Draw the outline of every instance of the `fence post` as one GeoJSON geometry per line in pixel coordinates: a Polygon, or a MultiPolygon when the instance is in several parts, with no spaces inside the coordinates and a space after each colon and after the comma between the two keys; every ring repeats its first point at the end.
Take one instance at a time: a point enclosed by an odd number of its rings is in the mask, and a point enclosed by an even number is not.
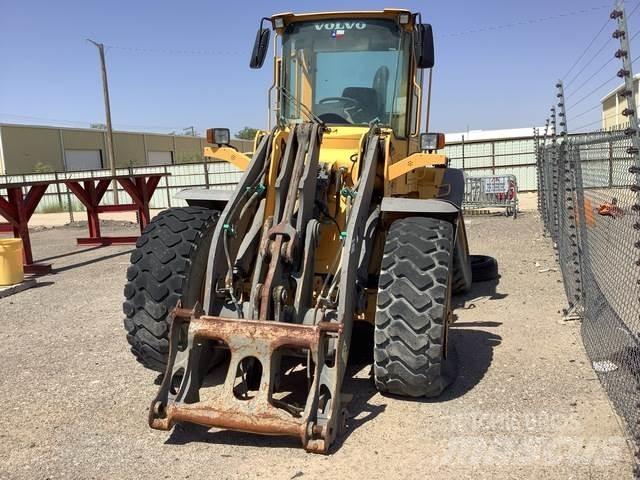
{"type": "Polygon", "coordinates": [[[548,209],[547,207],[548,203],[547,180],[546,171],[547,167],[546,162],[546,147],[549,125],[549,118],[547,118],[545,122],[544,136],[543,137],[542,144],[538,153],[539,158],[538,167],[539,184],[538,195],[538,202],[540,214],[543,220],[545,233],[549,230],[548,219],[548,209]]]}
{"type": "MultiPolygon", "coordinates": [[[[622,69],[618,71],[617,76],[624,79],[624,89],[619,95],[627,98],[627,107],[622,111],[622,115],[628,118],[628,125],[624,132],[631,141],[631,145],[626,152],[633,160],[628,172],[634,176],[634,182],[629,189],[636,194],[635,204],[631,207],[632,211],[636,216],[633,227],[636,232],[640,229],[640,220],[638,216],[640,209],[640,139],[638,128],[637,106],[634,85],[633,69],[627,18],[623,1],[617,0],[616,7],[610,14],[610,18],[617,21],[617,28],[612,37],[619,39],[620,43],[620,49],[615,53],[615,57],[622,60],[622,69]]],[[[635,435],[635,449],[636,465],[634,469],[635,476],[640,477],[640,422],[636,418],[637,425],[632,428],[635,435]]],[[[638,259],[640,252],[640,241],[636,241],[632,244],[636,250],[631,256],[635,267],[639,266],[638,259]]],[[[638,302],[640,298],[636,297],[633,301],[638,302]]],[[[636,275],[636,281],[640,284],[640,280],[636,275]]],[[[638,387],[636,394],[640,393],[640,387],[638,387]]]]}
{"type": "Polygon", "coordinates": [[[583,193],[582,185],[576,188],[575,163],[575,154],[570,149],[565,103],[564,88],[563,81],[559,80],[556,85],[558,102],[557,106],[559,110],[561,133],[561,142],[559,152],[559,163],[562,167],[563,181],[563,188],[561,192],[562,200],[560,207],[563,213],[562,222],[566,227],[564,234],[568,236],[567,241],[568,252],[560,252],[560,257],[562,264],[567,270],[567,276],[573,279],[573,288],[567,288],[568,308],[564,318],[576,313],[576,309],[581,305],[582,295],[582,271],[580,261],[580,239],[577,226],[577,205],[584,202],[577,201],[577,197],[583,193]],[[563,259],[563,253],[569,257],[563,259]]]}
{"type": "Polygon", "coordinates": [[[165,178],[164,176],[165,181],[165,185],[167,201],[168,208],[171,208],[171,197],[170,193],[169,182],[167,166],[165,164],[164,168],[165,178]]]}
{"type": "Polygon", "coordinates": [[[59,181],[58,172],[54,172],[55,184],[58,200],[59,208],[62,212],[63,208],[62,198],[61,194],[60,185],[58,182],[59,181]]]}
{"type": "Polygon", "coordinates": [[[557,130],[556,111],[555,107],[551,107],[551,124],[552,128],[551,143],[551,172],[552,176],[550,188],[551,192],[550,198],[551,202],[551,210],[552,216],[550,224],[550,229],[554,245],[557,249],[558,233],[558,207],[559,203],[558,198],[558,192],[559,182],[558,173],[557,130]]]}
{"type": "Polygon", "coordinates": [[[609,142],[608,153],[608,184],[609,188],[613,188],[613,142],[611,141],[609,142]]]}
{"type": "MultiPolygon", "coordinates": [[[[631,186],[631,190],[637,194],[637,202],[633,209],[637,213],[640,209],[640,139],[638,128],[637,103],[636,103],[630,45],[626,15],[623,2],[618,0],[614,11],[610,14],[610,18],[617,20],[617,30],[613,32],[613,37],[619,39],[620,43],[620,48],[615,54],[616,58],[622,59],[622,68],[617,74],[618,77],[624,78],[624,89],[619,95],[626,98],[627,102],[627,107],[622,111],[622,115],[628,118],[628,127],[624,132],[631,140],[632,146],[627,149],[627,154],[632,155],[634,159],[633,164],[629,169],[629,173],[635,175],[635,184],[631,186]]],[[[640,230],[640,222],[636,221],[634,227],[640,230]]],[[[634,246],[640,249],[640,241],[634,246]]]]}
{"type": "Polygon", "coordinates": [[[462,170],[465,170],[465,137],[463,133],[462,137],[461,146],[462,164],[462,170]]]}
{"type": "Polygon", "coordinates": [[[534,127],[533,131],[534,135],[534,142],[536,165],[536,179],[537,201],[537,210],[542,218],[541,188],[542,188],[541,167],[541,151],[539,129],[534,127]]]}
{"type": "Polygon", "coordinates": [[[205,162],[204,160],[203,166],[205,181],[205,185],[206,189],[209,189],[210,188],[209,177],[208,166],[206,158],[208,157],[205,157],[205,162]]]}

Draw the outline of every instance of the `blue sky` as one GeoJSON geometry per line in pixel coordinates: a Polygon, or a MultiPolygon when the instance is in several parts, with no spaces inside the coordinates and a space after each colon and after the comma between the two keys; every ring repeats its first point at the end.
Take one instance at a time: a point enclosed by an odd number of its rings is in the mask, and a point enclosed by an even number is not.
{"type": "MultiPolygon", "coordinates": [[[[225,2],[203,1],[58,1],[0,0],[0,122],[88,126],[88,122],[103,122],[103,104],[97,49],[85,40],[90,37],[112,47],[107,52],[113,123],[119,129],[167,132],[194,125],[199,132],[210,126],[229,126],[234,132],[245,125],[264,127],[266,123],[266,92],[272,69],[249,70],[248,59],[259,18],[281,11],[376,9],[392,5],[422,12],[423,20],[432,23],[436,38],[436,65],[433,89],[432,130],[446,131],[522,127],[542,124],[554,97],[554,82],[564,75],[608,17],[610,0],[539,0],[532,2],[505,0],[462,1],[301,1],[262,2],[251,0],[225,2]],[[584,10],[590,11],[512,27],[491,28],[584,10]]],[[[584,108],[597,104],[598,97],[614,87],[614,82],[583,103],[584,108]]],[[[602,57],[605,61],[617,47],[613,41],[602,57]]],[[[617,63],[602,73],[616,73],[617,63]]],[[[630,23],[640,25],[640,15],[630,23]]],[[[629,2],[629,11],[638,2],[629,2]]]]}

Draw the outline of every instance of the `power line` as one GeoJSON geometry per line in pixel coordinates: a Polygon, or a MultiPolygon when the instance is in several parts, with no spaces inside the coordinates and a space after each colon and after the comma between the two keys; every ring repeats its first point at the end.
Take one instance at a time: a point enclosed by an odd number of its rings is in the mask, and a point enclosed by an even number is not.
{"type": "Polygon", "coordinates": [[[574,95],[582,88],[592,79],[614,60],[617,58],[613,57],[612,57],[606,62],[597,70],[573,91],[571,95],[567,96],[567,98],[568,98],[574,95]]]}
{"type": "Polygon", "coordinates": [[[207,50],[173,49],[146,48],[142,48],[127,46],[109,45],[105,45],[107,48],[138,53],[158,53],[174,55],[209,55],[213,56],[228,55],[233,56],[242,54],[242,52],[236,51],[207,50]]]}
{"type": "Polygon", "coordinates": [[[575,82],[575,80],[579,78],[580,74],[582,74],[585,70],[598,56],[609,44],[612,39],[613,38],[609,38],[602,46],[580,70],[566,85],[566,88],[569,88],[571,84],[575,82]]]}
{"type": "Polygon", "coordinates": [[[576,115],[574,115],[570,117],[572,121],[585,115],[593,111],[599,109],[597,110],[601,109],[601,105],[597,105],[591,108],[576,115]]]}
{"type": "Polygon", "coordinates": [[[617,74],[604,82],[590,92],[579,100],[574,103],[574,104],[567,108],[567,112],[568,111],[572,109],[579,104],[588,98],[594,93],[598,91],[601,88],[609,83],[613,80],[618,78],[617,74]]]}
{"type": "Polygon", "coordinates": [[[596,121],[591,122],[583,125],[574,129],[576,131],[602,122],[603,123],[607,120],[618,116],[618,114],[614,114],[602,118],[596,121]]]}
{"type": "Polygon", "coordinates": [[[601,28],[596,34],[579,57],[572,65],[565,75],[562,78],[564,81],[571,72],[579,63],[600,35],[608,25],[610,21],[609,17],[601,28]]]}
{"type": "Polygon", "coordinates": [[[640,6],[640,2],[638,2],[638,4],[633,8],[629,14],[627,14],[627,20],[629,20],[638,9],[640,6]]]}
{"type": "Polygon", "coordinates": [[[532,19],[516,21],[511,23],[489,26],[470,30],[446,33],[441,36],[445,37],[458,36],[477,33],[511,28],[521,26],[539,23],[552,20],[588,13],[599,10],[610,8],[610,5],[602,5],[584,9],[578,10],[556,15],[536,18],[532,19]]]}

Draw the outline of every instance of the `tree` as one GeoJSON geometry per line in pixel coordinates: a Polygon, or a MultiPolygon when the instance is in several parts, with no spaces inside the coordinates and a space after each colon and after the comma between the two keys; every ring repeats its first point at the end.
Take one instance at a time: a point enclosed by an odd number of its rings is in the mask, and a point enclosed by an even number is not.
{"type": "Polygon", "coordinates": [[[106,124],[100,123],[91,123],[89,127],[93,129],[106,130],[106,124]]]}
{"type": "Polygon", "coordinates": [[[35,173],[39,174],[44,173],[50,173],[54,172],[54,168],[50,165],[42,162],[37,162],[33,167],[32,172],[35,173]]]}
{"type": "Polygon", "coordinates": [[[254,140],[255,136],[258,131],[258,129],[246,126],[244,128],[235,134],[235,137],[239,139],[254,140]]]}

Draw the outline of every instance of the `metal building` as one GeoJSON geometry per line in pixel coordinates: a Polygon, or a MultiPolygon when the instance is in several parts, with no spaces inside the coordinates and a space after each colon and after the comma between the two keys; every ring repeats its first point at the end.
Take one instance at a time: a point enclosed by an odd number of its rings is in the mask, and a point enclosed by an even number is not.
{"type": "MultiPolygon", "coordinates": [[[[619,95],[624,90],[624,85],[620,85],[614,90],[610,92],[601,99],[602,109],[602,129],[620,128],[624,127],[628,121],[626,116],[622,114],[623,110],[627,107],[627,99],[619,95]]],[[[639,88],[640,78],[640,74],[636,74],[633,79],[634,83],[634,89],[636,101],[636,112],[640,103],[639,88]]]]}
{"type": "MultiPolygon", "coordinates": [[[[10,175],[36,173],[93,170],[108,168],[106,152],[106,134],[105,130],[10,124],[0,124],[0,174],[10,175]]],[[[205,139],[201,137],[136,132],[114,131],[113,136],[116,167],[124,167],[194,163],[204,161],[203,150],[207,144],[205,139]]],[[[232,143],[241,151],[251,151],[252,141],[234,139],[232,143]]]]}

